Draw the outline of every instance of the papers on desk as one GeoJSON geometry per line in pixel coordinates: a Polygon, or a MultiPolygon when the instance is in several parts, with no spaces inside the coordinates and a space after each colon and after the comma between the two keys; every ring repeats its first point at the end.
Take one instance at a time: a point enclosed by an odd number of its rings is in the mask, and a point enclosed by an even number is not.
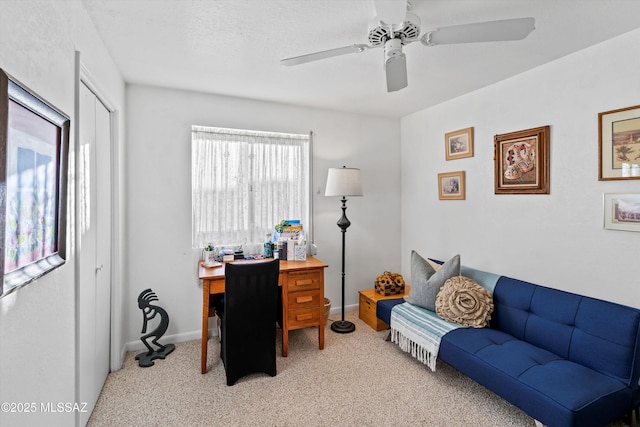
{"type": "Polygon", "coordinates": [[[211,263],[206,263],[203,261],[200,262],[201,266],[202,266],[206,268],[213,268],[218,267],[222,265],[222,263],[215,261],[217,262],[211,263]]]}

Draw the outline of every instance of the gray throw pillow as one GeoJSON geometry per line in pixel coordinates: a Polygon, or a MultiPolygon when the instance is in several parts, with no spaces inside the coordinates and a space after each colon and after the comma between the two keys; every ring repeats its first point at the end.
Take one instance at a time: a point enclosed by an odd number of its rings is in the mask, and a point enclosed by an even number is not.
{"type": "Polygon", "coordinates": [[[423,258],[416,252],[412,250],[411,257],[411,288],[409,294],[404,298],[407,302],[435,312],[435,303],[437,295],[447,279],[460,275],[460,255],[455,256],[443,264],[437,271],[423,258]]]}

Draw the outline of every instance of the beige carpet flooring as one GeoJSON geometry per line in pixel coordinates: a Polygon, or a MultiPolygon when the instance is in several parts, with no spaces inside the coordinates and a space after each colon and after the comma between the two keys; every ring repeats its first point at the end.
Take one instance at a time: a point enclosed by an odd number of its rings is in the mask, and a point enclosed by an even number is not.
{"type": "MultiPolygon", "coordinates": [[[[200,375],[200,340],[177,344],[175,351],[164,360],[156,360],[153,367],[139,368],[132,352],[127,355],[122,369],[109,375],[87,426],[394,426],[535,426],[534,421],[518,409],[441,361],[435,373],[384,339],[387,332],[376,332],[358,318],[357,312],[350,312],[345,316],[356,324],[356,332],[349,334],[336,334],[327,326],[325,332],[325,350],[317,350],[317,328],[291,331],[288,358],[278,357],[276,378],[261,373],[244,377],[231,387],[226,386],[224,368],[219,356],[219,344],[216,337],[209,339],[208,372],[200,375]]],[[[610,426],[625,426],[622,421],[610,426]]],[[[281,347],[278,337],[278,355],[281,347]]]]}

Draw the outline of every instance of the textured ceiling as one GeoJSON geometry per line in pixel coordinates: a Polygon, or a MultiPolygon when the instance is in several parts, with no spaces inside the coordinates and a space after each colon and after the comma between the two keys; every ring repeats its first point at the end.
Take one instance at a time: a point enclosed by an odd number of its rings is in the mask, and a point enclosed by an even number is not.
{"type": "Polygon", "coordinates": [[[359,54],[346,55],[291,67],[282,66],[278,61],[288,57],[360,43],[367,43],[368,30],[375,16],[374,0],[83,0],[89,15],[127,82],[145,84],[360,113],[400,117],[456,97],[629,31],[640,27],[640,0],[410,0],[412,11],[422,19],[422,33],[445,26],[510,18],[534,17],[537,27],[526,39],[519,41],[425,47],[420,42],[405,46],[409,86],[397,92],[387,93],[383,65],[383,49],[371,49],[359,54]]]}

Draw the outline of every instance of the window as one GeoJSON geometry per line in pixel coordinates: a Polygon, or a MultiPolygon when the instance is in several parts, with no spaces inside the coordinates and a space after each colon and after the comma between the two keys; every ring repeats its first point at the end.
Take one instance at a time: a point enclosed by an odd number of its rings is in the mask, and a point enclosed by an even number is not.
{"type": "Polygon", "coordinates": [[[310,135],[287,134],[193,126],[192,131],[192,247],[201,248],[211,243],[217,246],[243,246],[245,253],[260,253],[266,234],[273,232],[274,226],[284,219],[300,219],[308,235],[310,216],[310,135]]]}
{"type": "Polygon", "coordinates": [[[4,295],[63,264],[66,256],[66,196],[69,132],[69,118],[0,70],[0,192],[3,196],[0,200],[0,237],[3,249],[3,261],[0,265],[0,295],[4,295]]]}

